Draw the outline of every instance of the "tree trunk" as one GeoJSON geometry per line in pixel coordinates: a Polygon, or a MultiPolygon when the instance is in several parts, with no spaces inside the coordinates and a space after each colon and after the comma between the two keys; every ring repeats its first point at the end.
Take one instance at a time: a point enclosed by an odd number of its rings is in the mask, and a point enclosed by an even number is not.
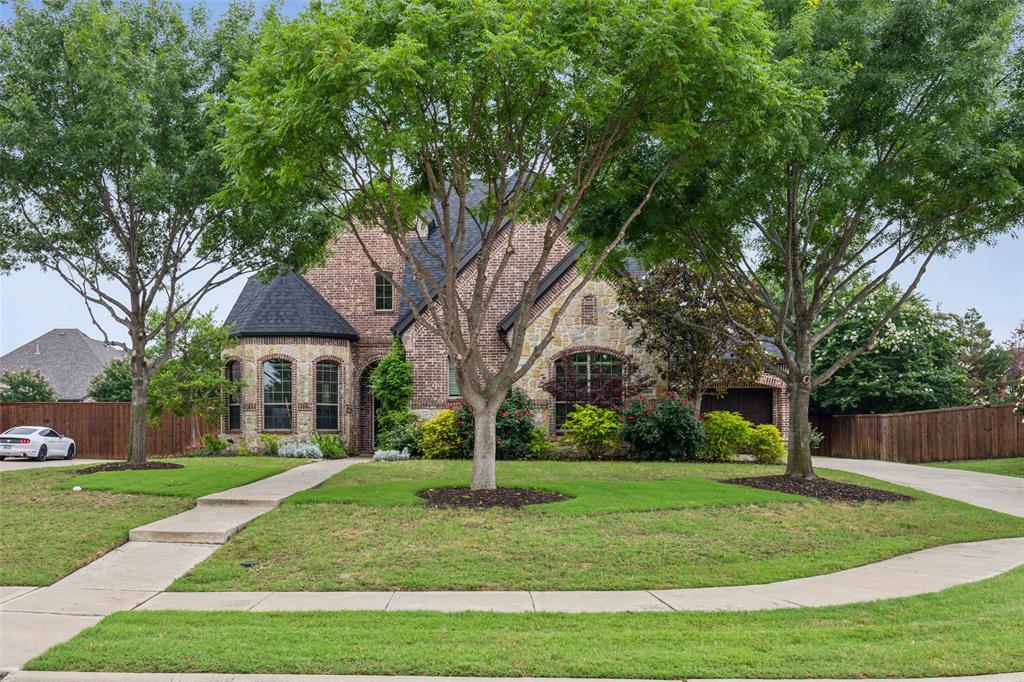
{"type": "Polygon", "coordinates": [[[146,439],[149,380],[146,374],[144,351],[133,350],[129,361],[132,374],[132,388],[130,421],[128,443],[128,463],[134,465],[143,465],[147,462],[146,445],[146,439]]]}
{"type": "Polygon", "coordinates": [[[701,413],[702,397],[703,397],[704,389],[700,389],[695,391],[694,390],[693,399],[693,403],[692,403],[695,416],[699,417],[701,413]]]}
{"type": "Polygon", "coordinates": [[[812,464],[810,448],[810,424],[809,420],[810,384],[802,381],[802,377],[797,377],[789,383],[790,410],[789,425],[789,442],[786,475],[791,477],[809,479],[816,478],[812,464]]]}
{"type": "Polygon", "coordinates": [[[198,415],[195,409],[193,409],[190,414],[190,445],[198,445],[198,415]]]}
{"type": "Polygon", "coordinates": [[[494,490],[496,486],[496,415],[501,403],[493,406],[486,404],[483,409],[474,411],[474,422],[475,430],[471,490],[494,490]]]}

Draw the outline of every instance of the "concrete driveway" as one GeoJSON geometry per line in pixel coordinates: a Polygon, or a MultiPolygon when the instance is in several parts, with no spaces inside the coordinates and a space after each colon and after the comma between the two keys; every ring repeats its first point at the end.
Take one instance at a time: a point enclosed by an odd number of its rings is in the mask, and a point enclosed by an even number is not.
{"type": "Polygon", "coordinates": [[[44,462],[40,462],[18,458],[20,459],[10,459],[0,462],[0,472],[15,471],[26,469],[51,468],[87,464],[97,464],[116,460],[86,459],[75,458],[71,460],[55,459],[51,459],[44,462]]]}
{"type": "Polygon", "coordinates": [[[824,457],[813,457],[814,467],[842,470],[917,489],[929,493],[958,500],[977,506],[1024,518],[1024,478],[976,472],[965,470],[871,460],[824,457]]]}

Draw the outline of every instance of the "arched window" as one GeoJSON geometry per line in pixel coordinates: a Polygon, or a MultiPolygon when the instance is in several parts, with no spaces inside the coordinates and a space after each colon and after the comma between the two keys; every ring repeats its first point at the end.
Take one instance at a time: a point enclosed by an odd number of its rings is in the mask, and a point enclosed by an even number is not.
{"type": "Polygon", "coordinates": [[[290,430],[292,426],[292,365],[290,361],[282,359],[264,360],[263,367],[264,430],[290,430]]]}
{"type": "Polygon", "coordinates": [[[610,353],[597,351],[582,351],[563,355],[554,362],[554,380],[549,390],[555,398],[555,427],[560,430],[566,418],[575,406],[581,404],[596,404],[605,407],[612,407],[621,403],[624,389],[623,363],[620,358],[610,353]]]}
{"type": "Polygon", "coordinates": [[[315,380],[316,410],[316,430],[337,431],[339,426],[339,363],[332,360],[323,360],[316,364],[315,380]]]}
{"type": "Polygon", "coordinates": [[[227,395],[227,430],[232,431],[237,431],[241,429],[241,390],[240,386],[241,378],[241,370],[240,363],[236,360],[232,360],[227,363],[225,369],[225,377],[230,381],[236,383],[236,389],[227,395]]]}

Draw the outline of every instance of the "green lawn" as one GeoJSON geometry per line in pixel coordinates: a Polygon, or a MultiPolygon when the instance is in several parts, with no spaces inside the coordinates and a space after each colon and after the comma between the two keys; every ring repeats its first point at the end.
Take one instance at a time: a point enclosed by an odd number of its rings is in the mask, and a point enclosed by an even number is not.
{"type": "Polygon", "coordinates": [[[1024,568],[998,577],[930,595],[838,607],[738,613],[548,614],[307,612],[301,613],[203,612],[121,612],[27,664],[27,669],[101,671],[490,676],[642,677],[679,679],[689,677],[861,677],[966,675],[1024,670],[1024,568]]]}
{"type": "Polygon", "coordinates": [[[964,460],[928,463],[929,466],[967,470],[985,473],[1024,477],[1024,457],[1009,458],[974,460],[964,460]]]}
{"type": "Polygon", "coordinates": [[[781,471],[779,467],[653,463],[499,462],[499,484],[536,486],[577,495],[573,500],[515,510],[441,510],[428,508],[413,492],[425,487],[466,483],[469,475],[469,462],[415,461],[356,465],[340,473],[319,488],[300,493],[256,521],[170,587],[180,591],[459,589],[644,589],[761,583],[831,572],[933,546],[962,541],[1024,535],[1024,520],[849,474],[826,472],[829,476],[913,495],[914,502],[858,505],[830,503],[720,483],[716,479],[781,471]],[[255,569],[239,566],[242,561],[259,561],[255,569]]]}
{"type": "Polygon", "coordinates": [[[179,459],[185,469],[117,472],[75,475],[72,468],[51,468],[0,473],[0,585],[48,585],[126,541],[129,529],[184,511],[193,506],[196,497],[260,479],[299,464],[301,460],[265,458],[179,459]],[[70,490],[80,484],[85,490],[76,493],[70,490]]]}
{"type": "Polygon", "coordinates": [[[70,489],[77,484],[86,490],[151,495],[184,497],[193,499],[250,483],[284,471],[309,460],[272,457],[213,457],[209,458],[171,458],[159,460],[183,464],[184,468],[176,469],[99,472],[75,477],[63,481],[58,485],[63,489],[70,489]]]}

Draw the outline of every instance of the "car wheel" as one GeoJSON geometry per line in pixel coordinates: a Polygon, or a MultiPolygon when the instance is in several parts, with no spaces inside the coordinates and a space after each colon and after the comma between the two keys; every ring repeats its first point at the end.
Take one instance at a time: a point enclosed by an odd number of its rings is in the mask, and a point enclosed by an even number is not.
{"type": "Polygon", "coordinates": [[[70,460],[74,458],[75,452],[75,448],[74,443],[68,447],[65,457],[65,460],[70,460]]]}
{"type": "Polygon", "coordinates": [[[47,447],[44,445],[40,447],[40,448],[37,454],[36,461],[41,462],[46,461],[47,457],[47,447]]]}

